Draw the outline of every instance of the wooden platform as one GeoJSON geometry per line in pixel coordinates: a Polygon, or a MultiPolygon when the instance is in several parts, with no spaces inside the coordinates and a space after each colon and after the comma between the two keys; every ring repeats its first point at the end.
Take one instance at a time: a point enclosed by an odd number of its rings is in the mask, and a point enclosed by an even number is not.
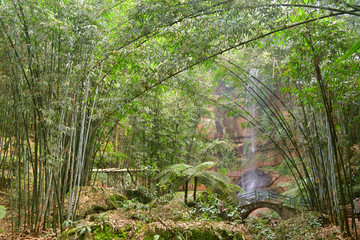
{"type": "Polygon", "coordinates": [[[140,172],[144,170],[136,169],[127,169],[111,168],[107,168],[105,169],[92,169],[92,172],[97,173],[95,172],[102,173],[119,173],[136,172],[140,172]]]}

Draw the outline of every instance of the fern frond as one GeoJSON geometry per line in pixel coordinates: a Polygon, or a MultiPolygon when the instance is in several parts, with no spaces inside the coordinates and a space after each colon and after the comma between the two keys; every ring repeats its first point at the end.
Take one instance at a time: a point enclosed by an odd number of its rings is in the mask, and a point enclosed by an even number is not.
{"type": "Polygon", "coordinates": [[[168,166],[162,169],[155,177],[155,179],[160,179],[167,176],[168,175],[176,175],[180,176],[184,174],[181,173],[188,169],[193,168],[191,165],[183,164],[176,164],[174,165],[168,166]]]}
{"type": "Polygon", "coordinates": [[[200,171],[208,169],[216,165],[216,163],[214,162],[208,161],[210,162],[207,162],[201,163],[194,167],[197,171],[200,171]]]}

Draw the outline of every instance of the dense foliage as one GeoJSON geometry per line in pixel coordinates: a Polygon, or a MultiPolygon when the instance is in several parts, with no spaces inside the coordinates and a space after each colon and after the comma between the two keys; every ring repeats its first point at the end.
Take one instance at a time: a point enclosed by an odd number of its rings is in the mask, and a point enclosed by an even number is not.
{"type": "Polygon", "coordinates": [[[14,225],[17,230],[30,228],[39,234],[45,227],[62,228],[62,223],[75,218],[82,186],[90,183],[93,167],[118,167],[136,170],[152,191],[152,180],[161,168],[174,164],[187,164],[192,166],[224,157],[222,168],[231,165],[224,160],[234,159],[231,146],[225,141],[210,142],[209,136],[198,130],[203,118],[212,118],[214,108],[243,118],[280,152],[297,183],[303,196],[312,199],[310,208],[330,214],[346,233],[350,231],[344,206],[354,195],[351,182],[354,160],[351,147],[359,142],[359,40],[359,6],[351,1],[297,1],[293,2],[192,0],[184,1],[162,0],[122,1],[104,0],[100,1],[2,0],[0,4],[0,174],[1,186],[10,190],[11,208],[15,212],[14,225]],[[212,94],[223,83],[230,84],[234,94],[212,94]],[[246,106],[254,104],[259,110],[256,117],[246,106]],[[267,57],[255,62],[257,50],[267,57]],[[261,77],[250,70],[261,67],[261,77]]]}

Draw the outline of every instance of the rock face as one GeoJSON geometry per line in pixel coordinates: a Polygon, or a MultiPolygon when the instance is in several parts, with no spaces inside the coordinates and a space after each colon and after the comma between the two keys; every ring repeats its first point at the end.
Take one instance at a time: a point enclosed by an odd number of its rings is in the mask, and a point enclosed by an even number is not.
{"type": "Polygon", "coordinates": [[[259,141],[254,129],[243,127],[245,120],[237,117],[229,117],[223,112],[217,111],[215,120],[206,119],[207,123],[211,122],[212,126],[211,130],[207,132],[207,139],[219,139],[223,138],[225,134],[236,146],[234,150],[236,157],[241,159],[241,165],[234,171],[228,173],[228,177],[232,179],[233,183],[238,185],[247,192],[258,190],[273,190],[277,192],[282,192],[283,190],[276,187],[276,184],[281,180],[288,180],[283,178],[280,179],[277,171],[270,171],[269,167],[275,167],[281,164],[283,160],[281,156],[273,146],[264,140],[259,141]]]}
{"type": "Polygon", "coordinates": [[[240,177],[237,184],[244,190],[247,192],[252,192],[256,190],[263,189],[265,189],[269,187],[273,184],[273,180],[271,175],[270,174],[263,171],[258,168],[254,168],[256,169],[249,170],[243,173],[240,177]]]}
{"type": "MultiPolygon", "coordinates": [[[[270,171],[269,169],[280,165],[283,160],[281,156],[271,143],[266,140],[261,140],[256,134],[256,129],[249,128],[245,128],[246,120],[243,118],[235,116],[228,116],[225,111],[218,109],[214,109],[215,119],[203,119],[203,123],[201,125],[201,130],[205,135],[207,140],[224,138],[225,136],[233,142],[235,146],[234,150],[236,158],[241,159],[241,163],[235,171],[228,173],[228,177],[232,179],[234,183],[238,185],[248,192],[258,190],[274,190],[281,193],[284,189],[277,189],[276,184],[280,181],[288,181],[288,178],[280,177],[277,171],[270,171]]],[[[246,107],[248,112],[255,117],[259,115],[255,105],[246,107]]],[[[231,89],[227,89],[224,85],[220,85],[218,91],[224,93],[231,94],[231,89]]]]}

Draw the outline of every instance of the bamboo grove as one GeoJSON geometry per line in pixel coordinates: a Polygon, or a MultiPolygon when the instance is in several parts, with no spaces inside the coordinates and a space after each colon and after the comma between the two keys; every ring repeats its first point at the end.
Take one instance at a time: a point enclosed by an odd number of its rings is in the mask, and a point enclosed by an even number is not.
{"type": "MultiPolygon", "coordinates": [[[[0,158],[0,179],[8,181],[12,199],[13,230],[30,228],[39,234],[45,227],[61,228],[64,222],[74,219],[82,186],[89,184],[94,161],[104,150],[109,138],[127,116],[137,114],[141,111],[142,98],[163,85],[186,79],[185,75],[193,70],[206,72],[210,68],[221,68],[232,76],[232,84],[243,88],[262,106],[262,110],[275,130],[240,110],[244,107],[239,103],[220,102],[228,110],[244,116],[275,144],[286,161],[305,197],[310,197],[313,209],[329,214],[346,232],[350,232],[343,207],[352,195],[350,146],[359,140],[359,104],[358,89],[346,90],[343,95],[352,96],[348,99],[334,98],[335,91],[339,91],[330,79],[339,79],[355,85],[359,70],[358,60],[352,57],[341,63],[320,65],[324,62],[333,62],[350,48],[354,33],[360,31],[356,21],[360,15],[359,6],[328,1],[298,4],[274,4],[267,1],[201,1],[197,0],[181,1],[114,1],[106,0],[100,1],[0,0],[0,158]],[[289,92],[283,95],[290,98],[286,104],[279,100],[281,95],[242,69],[245,65],[226,58],[226,53],[237,58],[235,51],[242,47],[251,47],[265,39],[276,36],[276,40],[299,43],[293,29],[299,27],[304,29],[301,36],[307,48],[294,44],[293,48],[304,54],[298,56],[288,53],[287,63],[276,81],[282,82],[289,92]],[[313,35],[333,27],[331,19],[345,17],[354,22],[353,29],[348,28],[342,36],[346,44],[337,47],[329,58],[322,50],[328,47],[314,44],[313,39],[321,42],[325,36],[313,35]],[[306,72],[298,69],[303,67],[296,57],[308,63],[306,72]],[[325,21],[319,29],[310,29],[321,20],[325,21]],[[311,89],[301,85],[313,78],[311,89]],[[291,154],[296,152],[296,158],[291,154]]],[[[123,162],[123,168],[134,164],[133,159],[123,162]]],[[[173,150],[168,154],[173,164],[173,150]]]]}
{"type": "MultiPolygon", "coordinates": [[[[275,59],[269,69],[264,68],[263,73],[260,79],[247,71],[237,63],[236,54],[221,58],[216,63],[217,67],[228,73],[227,80],[233,87],[246,90],[258,107],[263,119],[248,110],[240,98],[235,99],[224,96],[225,101],[220,103],[228,111],[241,116],[258,129],[261,136],[269,139],[279,151],[294,176],[303,198],[310,199],[309,209],[314,210],[328,214],[332,220],[339,224],[343,231],[350,232],[346,207],[353,195],[354,178],[357,174],[354,170],[355,162],[350,148],[359,141],[358,107],[359,95],[358,90],[359,66],[357,62],[352,60],[345,62],[338,61],[340,57],[324,47],[330,42],[335,49],[348,49],[352,44],[341,21],[336,22],[324,20],[299,29],[299,33],[283,32],[280,38],[275,38],[270,41],[291,40],[296,43],[291,46],[298,51],[275,53],[283,62],[283,66],[275,66],[275,59]],[[281,82],[282,88],[280,93],[278,84],[273,82],[281,82]],[[334,35],[323,37],[330,32],[337,32],[334,35]]],[[[354,216],[351,227],[356,228],[354,216]]],[[[233,90],[240,92],[245,90],[233,90]]]]}

